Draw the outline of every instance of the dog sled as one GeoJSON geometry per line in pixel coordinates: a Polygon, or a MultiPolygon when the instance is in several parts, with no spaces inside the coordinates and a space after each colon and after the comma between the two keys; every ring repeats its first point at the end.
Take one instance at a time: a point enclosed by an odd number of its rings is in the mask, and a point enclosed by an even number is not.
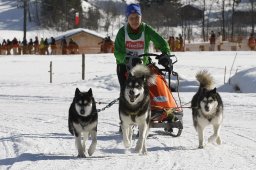
{"type": "Polygon", "coordinates": [[[183,128],[183,120],[182,122],[183,115],[183,111],[178,105],[172,93],[171,86],[171,77],[176,76],[178,81],[178,74],[173,71],[173,66],[177,61],[176,55],[161,55],[148,53],[137,56],[126,56],[127,65],[127,70],[129,70],[136,65],[141,63],[141,57],[147,56],[149,60],[149,64],[147,66],[154,75],[155,73],[155,84],[149,87],[151,103],[151,123],[150,128],[163,128],[165,133],[171,136],[176,137],[180,136],[182,132],[183,128]],[[153,63],[150,57],[156,57],[160,63],[165,67],[160,69],[155,63],[153,63]],[[165,76],[167,76],[167,82],[165,76]]]}

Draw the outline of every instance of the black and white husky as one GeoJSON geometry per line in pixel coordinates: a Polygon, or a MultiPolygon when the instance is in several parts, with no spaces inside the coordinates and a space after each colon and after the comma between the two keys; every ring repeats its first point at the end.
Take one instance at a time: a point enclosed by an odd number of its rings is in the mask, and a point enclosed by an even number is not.
{"type": "Polygon", "coordinates": [[[75,143],[78,150],[78,157],[87,157],[85,156],[86,148],[86,141],[88,138],[90,134],[92,138],[92,142],[87,153],[91,156],[94,152],[96,148],[97,140],[97,134],[98,114],[96,108],[96,104],[91,90],[90,88],[88,92],[82,92],[77,88],[76,87],[75,95],[72,103],[69,110],[69,115],[68,122],[69,132],[73,135],[75,136],[75,143]],[[83,137],[83,141],[82,143],[82,139],[83,137]]]}
{"type": "Polygon", "coordinates": [[[197,73],[196,77],[199,82],[200,82],[200,86],[196,94],[193,96],[191,104],[192,108],[193,122],[195,128],[198,133],[199,143],[199,148],[203,148],[204,146],[204,128],[208,125],[213,125],[213,129],[214,133],[208,140],[208,142],[215,142],[220,145],[221,141],[219,133],[220,133],[220,129],[223,119],[223,103],[221,98],[219,94],[216,90],[216,88],[212,88],[214,81],[213,83],[213,78],[208,72],[204,70],[197,73]]]}
{"type": "Polygon", "coordinates": [[[133,132],[132,127],[137,124],[139,131],[139,137],[136,146],[135,151],[139,153],[146,154],[147,150],[145,145],[145,141],[147,137],[151,115],[150,103],[150,99],[148,85],[153,83],[154,79],[151,75],[150,70],[145,66],[140,64],[135,66],[130,72],[127,80],[126,81],[125,85],[121,91],[119,101],[119,111],[123,136],[124,147],[129,148],[131,145],[133,132]]]}

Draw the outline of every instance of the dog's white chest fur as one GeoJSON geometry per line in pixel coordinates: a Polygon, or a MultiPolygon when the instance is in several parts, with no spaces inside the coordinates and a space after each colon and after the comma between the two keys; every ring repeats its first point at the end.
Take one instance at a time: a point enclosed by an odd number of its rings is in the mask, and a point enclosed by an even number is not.
{"type": "Polygon", "coordinates": [[[82,132],[88,132],[92,130],[92,129],[96,127],[98,122],[96,121],[94,122],[89,124],[85,126],[82,126],[82,125],[78,123],[79,124],[73,123],[73,124],[77,132],[81,133],[82,132]]]}

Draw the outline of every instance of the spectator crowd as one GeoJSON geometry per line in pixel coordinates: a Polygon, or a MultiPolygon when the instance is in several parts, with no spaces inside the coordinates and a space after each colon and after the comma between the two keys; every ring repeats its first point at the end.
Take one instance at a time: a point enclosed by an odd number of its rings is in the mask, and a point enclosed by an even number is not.
{"type": "Polygon", "coordinates": [[[181,34],[179,34],[179,36],[175,38],[173,37],[175,36],[170,36],[168,42],[169,46],[171,50],[171,51],[175,52],[176,51],[184,51],[184,42],[181,34]]]}
{"type": "MultiPolygon", "coordinates": [[[[58,50],[60,54],[66,55],[67,54],[79,54],[79,47],[77,43],[70,37],[68,43],[65,36],[61,37],[60,45],[56,45],[56,41],[54,37],[46,38],[40,37],[40,41],[36,35],[34,39],[30,38],[28,42],[25,38],[20,42],[15,36],[12,40],[8,39],[3,39],[0,43],[0,55],[20,55],[25,54],[48,55],[56,55],[58,50]]],[[[210,43],[209,50],[211,51],[215,51],[215,46],[217,46],[217,50],[220,51],[222,50],[223,38],[220,32],[217,33],[217,37],[213,31],[212,30],[209,36],[209,45],[210,43]]],[[[170,48],[172,52],[179,51],[184,51],[184,42],[183,38],[180,33],[178,37],[170,36],[168,42],[170,48]]],[[[114,53],[114,45],[112,41],[108,35],[102,41],[98,43],[100,46],[100,53],[114,53]]],[[[252,50],[256,50],[256,39],[253,33],[251,33],[248,39],[247,46],[252,50]]]]}
{"type": "Polygon", "coordinates": [[[21,40],[23,41],[18,41],[16,37],[15,36],[12,40],[8,39],[3,39],[2,44],[0,41],[0,55],[19,55],[26,54],[47,55],[53,55],[57,54],[57,49],[61,47],[62,54],[78,54],[79,52],[79,47],[76,42],[71,39],[67,42],[64,36],[61,41],[61,45],[59,47],[56,45],[56,41],[54,37],[46,38],[44,39],[43,37],[39,40],[37,36],[35,36],[34,41],[31,37],[28,42],[26,39],[21,40]]]}

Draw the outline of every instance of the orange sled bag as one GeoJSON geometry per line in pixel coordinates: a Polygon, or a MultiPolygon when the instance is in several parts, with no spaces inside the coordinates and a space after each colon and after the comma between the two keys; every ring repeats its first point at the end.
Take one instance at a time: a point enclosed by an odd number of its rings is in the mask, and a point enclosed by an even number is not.
{"type": "Polygon", "coordinates": [[[149,67],[152,74],[155,74],[155,84],[149,86],[150,95],[151,103],[151,109],[154,113],[154,110],[158,110],[160,111],[162,110],[163,112],[160,117],[156,118],[159,120],[157,121],[162,121],[166,119],[168,115],[167,114],[166,110],[174,109],[175,111],[177,108],[177,104],[172,94],[171,90],[168,86],[166,81],[164,77],[156,66],[152,64],[151,64],[147,66],[149,67]]]}

